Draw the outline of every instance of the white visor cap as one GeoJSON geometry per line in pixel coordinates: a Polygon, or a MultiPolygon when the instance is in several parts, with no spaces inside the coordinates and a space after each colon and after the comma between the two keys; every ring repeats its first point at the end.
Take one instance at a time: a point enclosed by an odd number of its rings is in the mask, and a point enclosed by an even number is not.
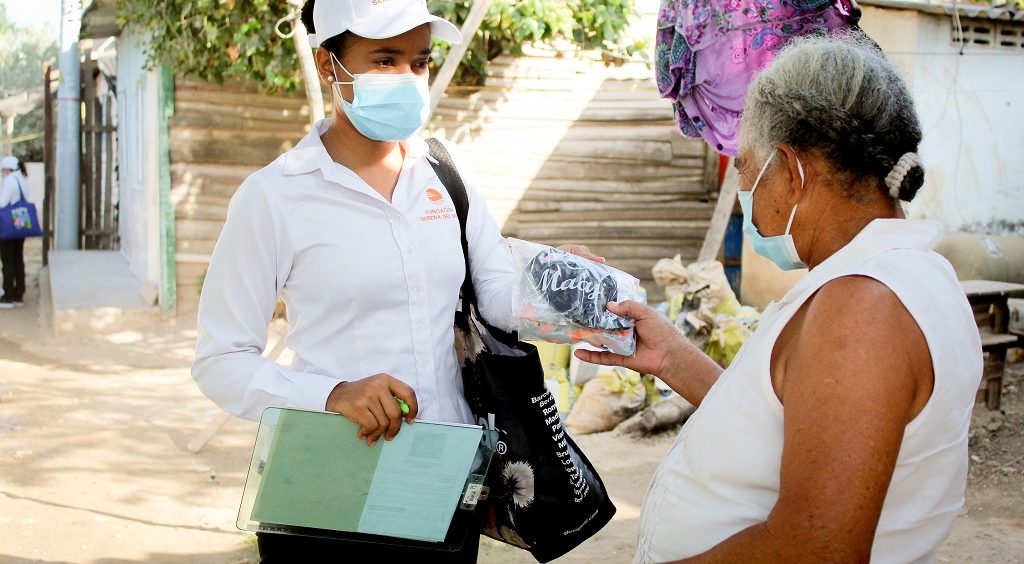
{"type": "Polygon", "coordinates": [[[451,22],[433,15],[428,11],[425,0],[316,0],[313,9],[313,20],[316,32],[309,35],[309,42],[312,48],[319,47],[324,41],[347,31],[364,38],[373,39],[385,39],[395,37],[424,24],[429,24],[433,36],[454,45],[462,44],[463,40],[460,30],[451,22]]]}

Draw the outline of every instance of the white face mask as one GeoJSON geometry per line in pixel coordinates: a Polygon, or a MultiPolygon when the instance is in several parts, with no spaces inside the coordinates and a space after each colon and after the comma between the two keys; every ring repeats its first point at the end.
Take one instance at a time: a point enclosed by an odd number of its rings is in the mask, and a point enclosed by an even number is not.
{"type": "Polygon", "coordinates": [[[355,128],[367,138],[379,141],[403,141],[409,138],[425,124],[430,114],[430,99],[427,77],[409,73],[396,74],[390,73],[375,73],[351,74],[331,53],[332,63],[352,77],[353,81],[337,81],[332,84],[333,93],[355,128]],[[342,95],[340,85],[351,84],[354,92],[353,101],[348,103],[342,95]]]}
{"type": "MultiPolygon", "coordinates": [[[[784,235],[766,237],[761,234],[753,222],[753,195],[763,175],[774,158],[774,154],[766,161],[759,173],[750,191],[738,191],[738,197],[744,218],[743,225],[743,231],[750,242],[753,250],[758,254],[770,260],[784,271],[796,270],[807,266],[800,258],[795,246],[795,241],[792,235],[791,230],[797,208],[794,204],[784,235]]],[[[804,185],[804,171],[800,161],[797,156],[797,166],[801,181],[801,189],[804,185]]]]}

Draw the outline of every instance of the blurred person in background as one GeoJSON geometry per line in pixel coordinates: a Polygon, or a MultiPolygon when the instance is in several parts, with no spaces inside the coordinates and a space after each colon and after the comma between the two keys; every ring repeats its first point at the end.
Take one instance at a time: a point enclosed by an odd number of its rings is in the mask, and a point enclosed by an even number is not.
{"type": "MultiPolygon", "coordinates": [[[[0,262],[2,262],[3,294],[0,298],[0,309],[8,309],[22,306],[26,287],[24,256],[24,239],[0,240],[0,262]]],[[[27,171],[23,162],[11,154],[0,159],[0,174],[2,174],[2,185],[0,185],[0,208],[5,208],[23,200],[27,201],[27,171]]]]}

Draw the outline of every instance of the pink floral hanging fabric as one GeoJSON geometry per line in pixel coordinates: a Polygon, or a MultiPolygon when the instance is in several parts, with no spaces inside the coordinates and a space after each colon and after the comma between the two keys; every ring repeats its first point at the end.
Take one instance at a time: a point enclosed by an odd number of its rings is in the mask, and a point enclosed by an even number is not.
{"type": "Polygon", "coordinates": [[[735,157],[740,119],[748,86],[757,72],[769,64],[778,50],[794,37],[836,30],[856,28],[861,12],[854,0],[663,0],[659,13],[656,41],[656,79],[662,97],[672,100],[677,124],[681,132],[688,137],[702,137],[720,153],[735,157]]]}

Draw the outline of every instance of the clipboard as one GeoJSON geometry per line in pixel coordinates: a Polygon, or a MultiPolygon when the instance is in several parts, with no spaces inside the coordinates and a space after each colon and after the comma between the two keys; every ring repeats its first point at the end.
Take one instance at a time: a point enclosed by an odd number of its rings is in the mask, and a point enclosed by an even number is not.
{"type": "Polygon", "coordinates": [[[417,421],[413,425],[404,424],[393,441],[380,440],[371,448],[357,437],[358,425],[340,415],[332,413],[268,407],[262,415],[236,523],[239,530],[330,538],[449,551],[459,551],[468,535],[479,533],[473,510],[489,493],[483,483],[497,444],[497,432],[477,426],[417,421]]]}

